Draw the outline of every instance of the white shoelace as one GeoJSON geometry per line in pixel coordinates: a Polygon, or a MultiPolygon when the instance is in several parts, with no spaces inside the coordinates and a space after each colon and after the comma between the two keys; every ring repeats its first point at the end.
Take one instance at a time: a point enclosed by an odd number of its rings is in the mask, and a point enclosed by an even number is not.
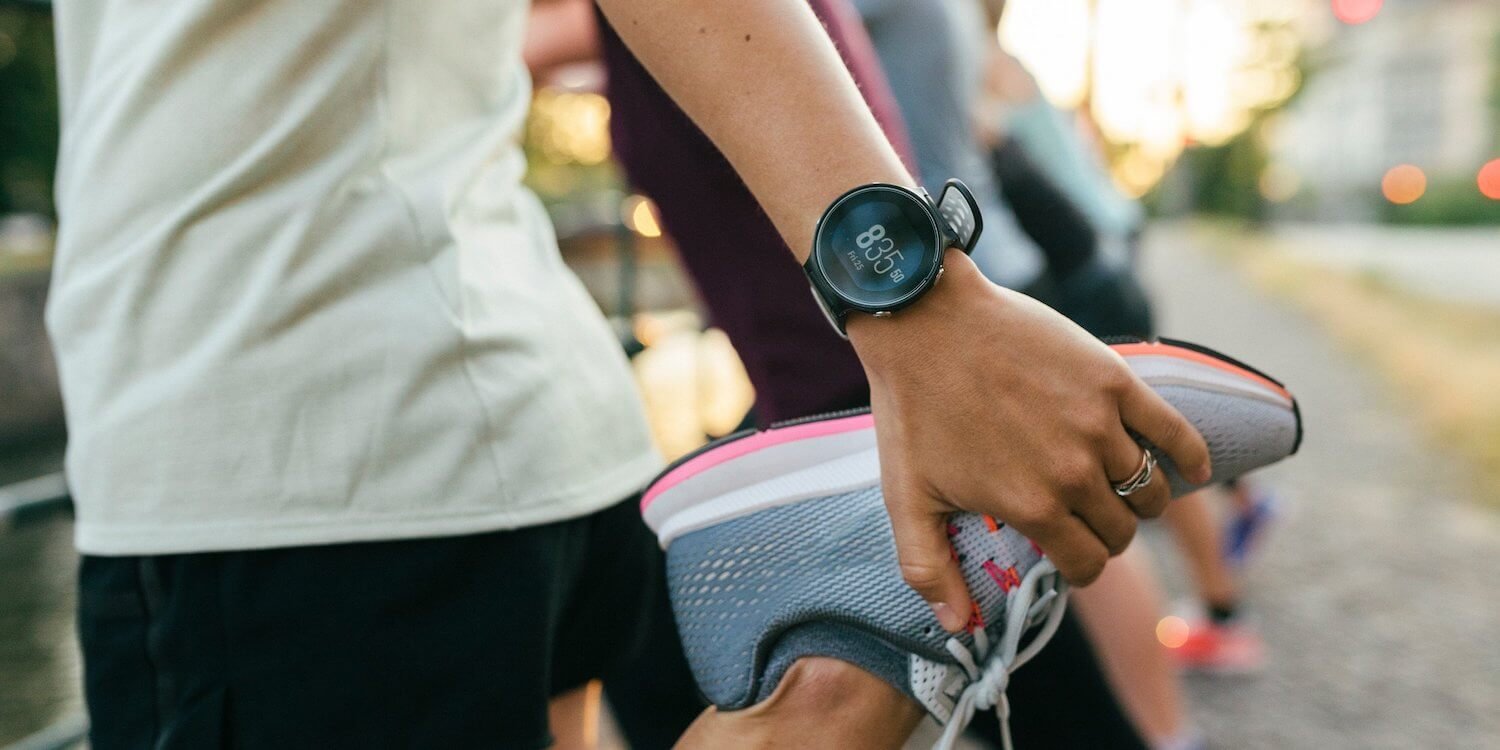
{"type": "Polygon", "coordinates": [[[974,631],[975,648],[973,653],[956,638],[950,638],[946,644],[947,649],[964,669],[970,680],[956,702],[952,713],[934,750],[951,750],[977,711],[994,709],[999,722],[1004,750],[1014,750],[1008,724],[1009,708],[1005,693],[1010,673],[1032,659],[1056,632],[1066,607],[1067,587],[1050,560],[1043,558],[1027,572],[1021,583],[1007,595],[1006,627],[999,643],[992,650],[983,627],[974,631]],[[1024,650],[1019,647],[1022,636],[1040,622],[1041,628],[1024,650]]]}

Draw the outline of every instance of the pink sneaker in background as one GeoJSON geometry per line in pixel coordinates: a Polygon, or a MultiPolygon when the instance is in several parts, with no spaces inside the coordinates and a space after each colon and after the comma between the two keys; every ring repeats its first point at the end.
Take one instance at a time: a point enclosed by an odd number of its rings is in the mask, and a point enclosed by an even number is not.
{"type": "Polygon", "coordinates": [[[1255,626],[1243,621],[1219,624],[1203,619],[1190,622],[1188,635],[1180,645],[1168,649],[1181,667],[1187,670],[1211,674],[1252,674],[1261,671],[1265,664],[1265,645],[1255,626]]]}

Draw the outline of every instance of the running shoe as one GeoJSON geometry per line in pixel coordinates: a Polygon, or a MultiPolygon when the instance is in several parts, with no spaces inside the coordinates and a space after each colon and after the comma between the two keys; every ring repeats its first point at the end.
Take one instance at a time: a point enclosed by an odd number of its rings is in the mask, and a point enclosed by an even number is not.
{"type": "Polygon", "coordinates": [[[1242,618],[1219,624],[1207,618],[1188,622],[1188,635],[1180,644],[1168,649],[1181,668],[1193,672],[1217,675],[1244,675],[1258,673],[1265,667],[1265,647],[1258,630],[1250,623],[1242,618]]]}
{"type": "MultiPolygon", "coordinates": [[[[674,463],[645,491],[642,514],[666,551],[668,583],[678,629],[696,680],[707,698],[722,710],[744,709],[769,697],[788,668],[802,656],[828,656],[853,663],[906,692],[946,727],[939,747],[951,746],[977,710],[996,710],[1009,748],[1005,691],[1009,675],[1046,644],[1062,615],[1067,586],[1038,547],[1005,524],[986,516],[958,512],[950,518],[949,537],[975,603],[968,632],[952,636],[941,628],[928,606],[902,579],[881,492],[873,419],[866,409],[799,420],[724,438],[674,463]]],[[[1292,455],[1300,442],[1301,426],[1295,401],[1279,383],[1222,355],[1186,343],[1137,341],[1114,346],[1134,370],[1195,424],[1209,444],[1217,483],[1292,455]]],[[[1162,456],[1159,463],[1176,496],[1196,489],[1162,456]]]]}

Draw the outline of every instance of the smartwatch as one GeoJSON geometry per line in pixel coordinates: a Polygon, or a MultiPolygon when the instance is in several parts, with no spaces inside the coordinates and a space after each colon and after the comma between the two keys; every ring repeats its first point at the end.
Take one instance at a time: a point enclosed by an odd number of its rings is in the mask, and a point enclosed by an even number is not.
{"type": "Polygon", "coordinates": [[[846,318],[851,311],[886,317],[918,300],[941,276],[946,248],[953,247],[969,254],[983,228],[977,205],[970,190],[959,179],[948,180],[935,204],[927,192],[878,182],[854,188],[834,201],[818,221],[811,253],[803,267],[819,306],[840,336],[847,339],[846,318]]]}

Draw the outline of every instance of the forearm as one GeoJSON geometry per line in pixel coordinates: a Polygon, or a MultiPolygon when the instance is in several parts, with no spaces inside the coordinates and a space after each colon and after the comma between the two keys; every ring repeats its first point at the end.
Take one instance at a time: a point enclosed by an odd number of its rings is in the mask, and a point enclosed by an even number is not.
{"type": "Polygon", "coordinates": [[[598,3],[624,41],[671,96],[730,160],[801,262],[807,258],[817,218],[837,196],[855,186],[873,181],[916,185],[873,118],[824,31],[803,0],[762,0],[752,3],[714,3],[685,0],[602,0],[598,3]]]}

